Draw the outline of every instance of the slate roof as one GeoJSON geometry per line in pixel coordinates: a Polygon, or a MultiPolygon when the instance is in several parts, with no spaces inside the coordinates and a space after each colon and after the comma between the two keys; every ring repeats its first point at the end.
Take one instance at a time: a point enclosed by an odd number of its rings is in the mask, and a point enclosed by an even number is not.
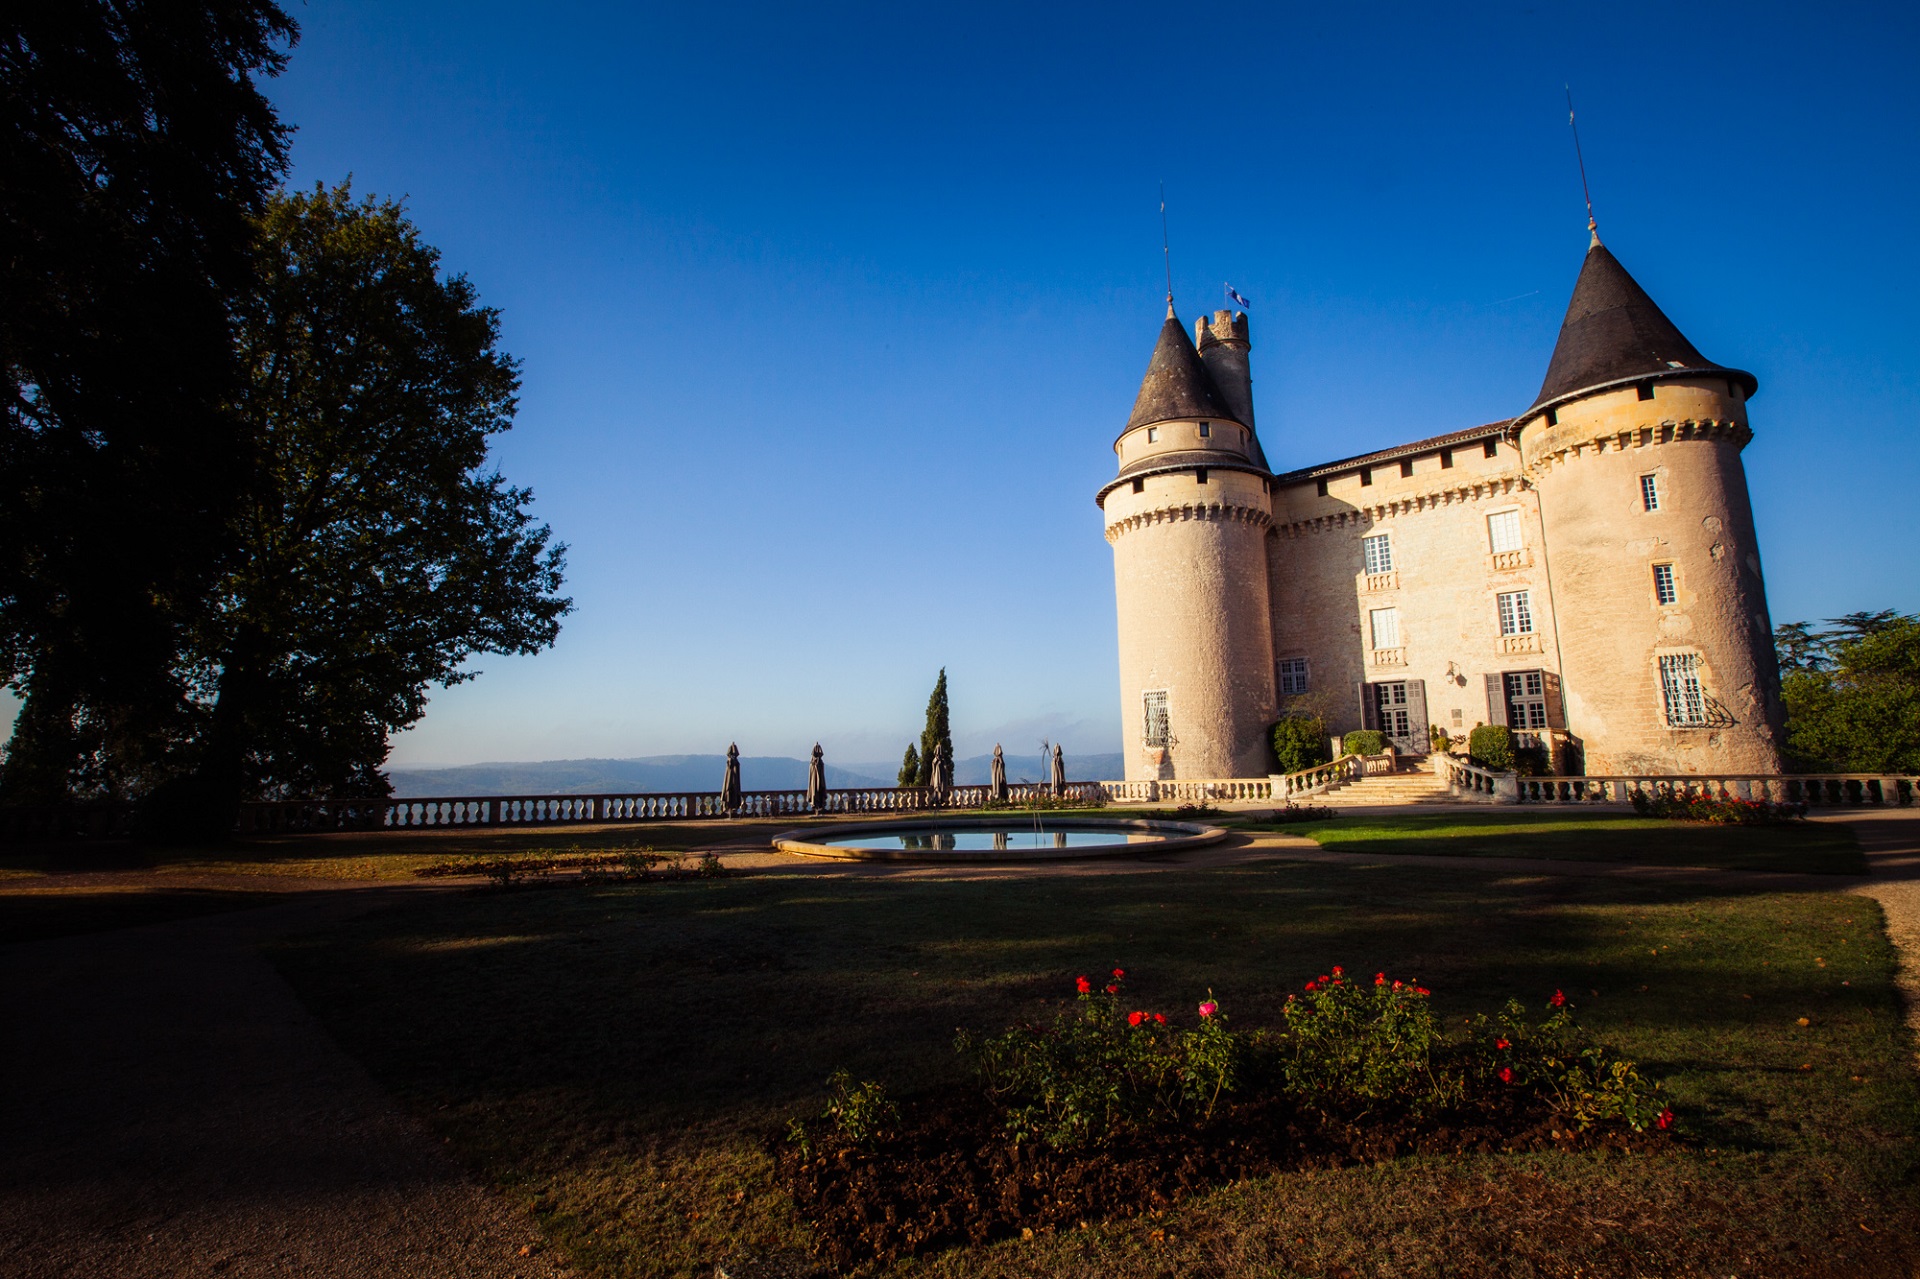
{"type": "Polygon", "coordinates": [[[1582,393],[1622,383],[1705,372],[1717,373],[1743,382],[1749,396],[1758,386],[1752,374],[1718,365],[1701,355],[1596,236],[1583,263],[1540,394],[1528,412],[1533,413],[1582,393]]]}
{"type": "Polygon", "coordinates": [[[1442,449],[1483,442],[1487,438],[1504,436],[1512,421],[1499,421],[1474,428],[1448,433],[1370,453],[1315,465],[1274,476],[1275,486],[1294,484],[1310,479],[1318,479],[1411,456],[1437,452],[1442,449]]]}
{"type": "Polygon", "coordinates": [[[1164,421],[1187,418],[1226,420],[1245,426],[1229,408],[1181,323],[1170,311],[1161,331],[1125,431],[1164,421]]]}

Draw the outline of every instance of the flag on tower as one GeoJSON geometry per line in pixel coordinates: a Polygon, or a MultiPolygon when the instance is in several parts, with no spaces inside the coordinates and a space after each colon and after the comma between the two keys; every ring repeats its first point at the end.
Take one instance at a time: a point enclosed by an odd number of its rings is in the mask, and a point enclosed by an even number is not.
{"type": "Polygon", "coordinates": [[[1244,309],[1250,309],[1250,302],[1230,285],[1225,284],[1226,293],[1229,299],[1244,309]]]}

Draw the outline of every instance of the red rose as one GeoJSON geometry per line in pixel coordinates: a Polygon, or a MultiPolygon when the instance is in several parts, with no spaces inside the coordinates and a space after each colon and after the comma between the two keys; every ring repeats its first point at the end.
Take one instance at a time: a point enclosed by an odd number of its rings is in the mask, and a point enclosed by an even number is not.
{"type": "Polygon", "coordinates": [[[1496,1038],[1496,1048],[1502,1050],[1510,1048],[1510,1041],[1503,1037],[1496,1038]]]}
{"type": "Polygon", "coordinates": [[[1130,1012],[1127,1019],[1130,1026],[1139,1026],[1144,1018],[1145,1014],[1139,1011],[1130,1012]]]}
{"type": "Polygon", "coordinates": [[[1565,1004],[1566,999],[1562,991],[1557,989],[1554,995],[1549,1002],[1552,1007],[1560,1007],[1565,1004]]]}
{"type": "Polygon", "coordinates": [[[1317,989],[1317,983],[1313,981],[1309,981],[1305,986],[1305,990],[1311,992],[1317,989]]]}
{"type": "Polygon", "coordinates": [[[1669,1128],[1672,1124],[1674,1120],[1673,1113],[1669,1107],[1664,1109],[1657,1118],[1656,1123],[1658,1128],[1663,1130],[1669,1128]]]}
{"type": "Polygon", "coordinates": [[[1077,978],[1076,984],[1078,992],[1083,995],[1090,993],[1092,988],[1089,979],[1084,975],[1077,978]]]}
{"type": "Polygon", "coordinates": [[[1335,965],[1332,969],[1332,975],[1335,977],[1341,977],[1344,973],[1344,969],[1340,966],[1335,965]]]}
{"type": "Polygon", "coordinates": [[[1113,995],[1118,993],[1120,988],[1117,984],[1109,984],[1105,989],[1106,993],[1113,995]]]}
{"type": "Polygon", "coordinates": [[[1424,987],[1417,986],[1413,988],[1416,994],[1420,996],[1430,996],[1430,990],[1424,987]]]}
{"type": "Polygon", "coordinates": [[[1155,1022],[1162,1025],[1166,1024],[1166,1018],[1164,1015],[1155,1013],[1153,1016],[1155,1022]]]}
{"type": "Polygon", "coordinates": [[[1511,1083],[1513,1079],[1513,1072],[1511,1068],[1503,1068],[1499,1071],[1498,1076],[1503,1083],[1511,1083]]]}
{"type": "Polygon", "coordinates": [[[1124,969],[1116,967],[1112,972],[1113,978],[1117,980],[1124,978],[1125,974],[1124,969]]]}
{"type": "Polygon", "coordinates": [[[1377,986],[1385,985],[1387,980],[1384,973],[1377,973],[1374,984],[1377,986]]]}

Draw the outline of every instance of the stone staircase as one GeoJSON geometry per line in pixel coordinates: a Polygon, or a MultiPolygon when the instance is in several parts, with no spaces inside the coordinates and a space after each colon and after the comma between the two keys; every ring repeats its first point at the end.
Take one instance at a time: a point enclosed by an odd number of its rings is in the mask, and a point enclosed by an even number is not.
{"type": "Polygon", "coordinates": [[[1439,777],[1424,769],[1362,778],[1323,795],[1306,798],[1299,802],[1337,808],[1371,806],[1411,806],[1459,803],[1439,777]]]}

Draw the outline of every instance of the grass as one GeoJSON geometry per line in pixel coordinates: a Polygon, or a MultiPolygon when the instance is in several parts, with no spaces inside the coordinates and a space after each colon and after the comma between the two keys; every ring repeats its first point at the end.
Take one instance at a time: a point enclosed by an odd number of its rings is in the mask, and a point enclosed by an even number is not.
{"type": "Polygon", "coordinates": [[[888,1274],[961,1276],[1793,1274],[1906,1274],[1919,1253],[1920,1098],[1877,906],[1853,897],[1505,876],[1461,866],[1325,866],[1277,860],[1209,871],[930,880],[875,876],[768,877],[519,893],[471,893],[411,902],[281,946],[275,959],[334,1034],[481,1173],[530,1202],[550,1237],[589,1276],[704,1276],[732,1248],[805,1246],[808,1229],[770,1182],[766,1141],[791,1117],[820,1111],[826,1074],[839,1065],[903,1094],[956,1079],[955,1027],[993,1029],[1067,999],[1074,974],[1124,964],[1141,1005],[1184,1017],[1210,987],[1241,1025],[1274,1023],[1286,991],[1334,963],[1419,977],[1448,1017],[1566,989],[1584,1022],[1668,1081],[1690,1145],[1678,1153],[1488,1155],[1289,1175],[1224,1187],[1159,1215],[900,1262],[888,1274]]]}
{"type": "Polygon", "coordinates": [[[269,904],[284,898],[278,894],[204,890],[88,889],[38,889],[0,893],[0,942],[24,942],[128,928],[269,904]]]}
{"type": "Polygon", "coordinates": [[[1718,868],[1729,870],[1864,874],[1867,865],[1849,826],[1800,821],[1771,826],[1747,827],[1678,822],[1616,814],[1491,811],[1378,817],[1338,817],[1324,821],[1251,827],[1301,835],[1343,852],[1440,855],[1463,857],[1513,857],[1718,868]]]}

